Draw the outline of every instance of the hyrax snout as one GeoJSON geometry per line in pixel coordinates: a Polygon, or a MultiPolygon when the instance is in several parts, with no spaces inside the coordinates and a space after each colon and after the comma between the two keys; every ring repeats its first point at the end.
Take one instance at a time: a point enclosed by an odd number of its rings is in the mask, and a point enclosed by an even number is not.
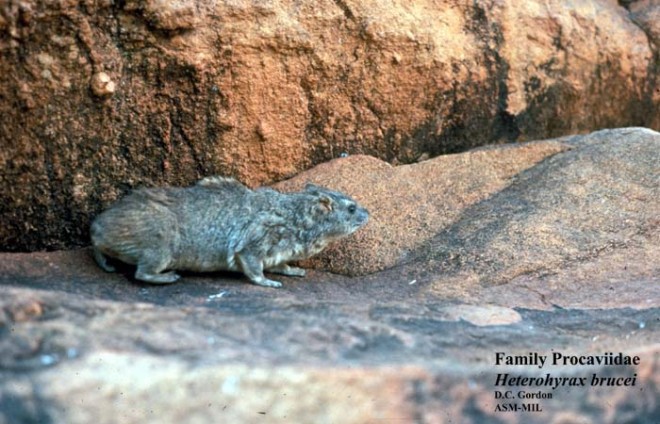
{"type": "Polygon", "coordinates": [[[107,262],[108,256],[136,266],[135,278],[146,282],[162,284],[175,282],[179,277],[174,270],[186,270],[203,272],[224,270],[243,272],[251,282],[262,286],[280,287],[281,283],[264,277],[264,271],[291,276],[305,276],[303,269],[286,265],[289,261],[305,259],[320,252],[330,243],[356,231],[368,222],[369,212],[346,195],[310,184],[301,192],[283,193],[267,188],[252,190],[232,178],[209,177],[188,188],[165,187],[135,190],[98,216],[91,225],[91,234],[95,259],[101,268],[109,272],[115,271],[107,262]]]}

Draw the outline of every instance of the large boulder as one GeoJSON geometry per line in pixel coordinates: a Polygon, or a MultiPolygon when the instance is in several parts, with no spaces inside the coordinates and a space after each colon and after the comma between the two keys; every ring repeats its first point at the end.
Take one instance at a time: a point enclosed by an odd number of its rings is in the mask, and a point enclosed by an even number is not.
{"type": "Polygon", "coordinates": [[[660,133],[645,129],[632,128],[604,131],[561,139],[485,148],[454,155],[447,155],[415,164],[394,167],[370,157],[358,156],[333,160],[277,185],[286,190],[300,188],[308,181],[345,191],[365,205],[372,213],[367,226],[349,238],[339,242],[307,263],[317,268],[348,275],[362,275],[409,263],[427,271],[434,269],[437,274],[434,287],[447,286],[460,290],[475,285],[497,285],[527,276],[553,275],[562,270],[573,269],[571,284],[584,280],[645,278],[660,274],[660,234],[658,230],[660,211],[660,133]],[[594,260],[599,266],[584,266],[594,260]]]}
{"type": "Polygon", "coordinates": [[[98,1],[63,0],[58,2],[6,1],[0,8],[0,121],[0,220],[0,249],[16,251],[87,245],[89,220],[130,188],[141,185],[184,185],[209,174],[232,175],[253,186],[280,180],[342,154],[368,154],[390,162],[407,163],[492,142],[537,139],[606,127],[642,125],[658,129],[658,73],[656,25],[641,4],[631,12],[609,0],[525,2],[452,1],[442,2],[322,1],[318,2],[98,1]]]}
{"type": "Polygon", "coordinates": [[[309,266],[346,275],[363,275],[386,269],[406,261],[407,256],[441,231],[460,218],[467,208],[506,188],[519,173],[532,167],[544,159],[570,148],[556,139],[495,148],[491,150],[477,150],[459,154],[447,155],[415,164],[394,166],[373,157],[360,155],[337,159],[317,166],[288,180],[278,183],[274,187],[284,191],[294,191],[303,189],[306,183],[311,182],[347,193],[357,200],[371,212],[370,220],[366,227],[348,238],[333,245],[322,254],[308,261],[309,266]]]}

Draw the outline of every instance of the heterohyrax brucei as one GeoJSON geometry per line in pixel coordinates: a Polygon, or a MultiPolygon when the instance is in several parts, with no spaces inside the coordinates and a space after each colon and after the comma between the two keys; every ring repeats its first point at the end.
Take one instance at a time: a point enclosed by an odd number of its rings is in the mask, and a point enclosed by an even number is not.
{"type": "Polygon", "coordinates": [[[175,269],[202,272],[225,270],[243,272],[250,281],[261,286],[280,287],[282,283],[265,278],[264,271],[291,276],[305,276],[303,269],[286,265],[290,261],[305,259],[322,251],[327,245],[352,233],[367,223],[369,212],[345,194],[308,184],[302,192],[283,193],[267,188],[252,190],[234,179],[221,177],[207,177],[190,187],[146,188],[135,190],[98,216],[91,225],[91,235],[96,263],[106,271],[113,272],[114,268],[106,262],[108,256],[136,266],[135,278],[146,282],[160,284],[173,283],[180,278],[175,269]]]}

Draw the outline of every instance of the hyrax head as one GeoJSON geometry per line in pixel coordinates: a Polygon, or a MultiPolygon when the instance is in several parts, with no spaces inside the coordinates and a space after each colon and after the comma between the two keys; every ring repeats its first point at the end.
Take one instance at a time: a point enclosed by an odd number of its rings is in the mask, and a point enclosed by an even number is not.
{"type": "Polygon", "coordinates": [[[315,215],[323,227],[323,232],[327,236],[333,238],[338,238],[351,234],[367,223],[369,216],[369,212],[355,201],[349,197],[339,192],[334,191],[308,183],[305,188],[305,193],[309,194],[318,198],[318,202],[314,208],[315,215]]]}

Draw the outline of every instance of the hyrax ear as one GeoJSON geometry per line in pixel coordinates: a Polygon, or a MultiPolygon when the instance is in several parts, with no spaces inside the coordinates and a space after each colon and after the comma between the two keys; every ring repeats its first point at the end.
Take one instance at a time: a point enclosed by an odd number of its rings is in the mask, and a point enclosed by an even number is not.
{"type": "Polygon", "coordinates": [[[332,211],[333,209],[333,202],[332,198],[322,193],[319,197],[319,204],[323,212],[328,213],[332,211]]]}
{"type": "Polygon", "coordinates": [[[307,183],[305,186],[305,192],[312,193],[312,194],[320,191],[321,189],[320,187],[316,185],[311,183],[307,183]]]}

